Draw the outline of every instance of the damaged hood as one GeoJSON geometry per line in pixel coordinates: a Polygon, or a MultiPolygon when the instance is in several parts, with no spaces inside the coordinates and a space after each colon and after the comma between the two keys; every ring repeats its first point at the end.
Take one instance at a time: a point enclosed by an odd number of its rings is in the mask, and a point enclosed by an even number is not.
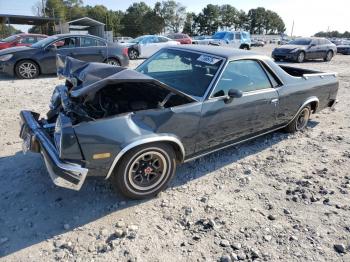
{"type": "Polygon", "coordinates": [[[159,81],[151,77],[131,69],[106,64],[102,63],[88,62],[81,61],[73,58],[57,55],[56,64],[57,62],[57,72],[58,76],[63,77],[70,81],[74,85],[70,91],[70,97],[80,97],[86,95],[95,93],[106,86],[112,84],[136,82],[138,83],[143,82],[152,83],[171,92],[188,98],[194,101],[194,98],[159,81]]]}

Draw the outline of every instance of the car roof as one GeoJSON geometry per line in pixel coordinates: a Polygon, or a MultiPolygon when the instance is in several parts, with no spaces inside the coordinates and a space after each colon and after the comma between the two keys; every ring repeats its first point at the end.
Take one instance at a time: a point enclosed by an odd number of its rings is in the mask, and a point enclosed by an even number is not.
{"type": "Polygon", "coordinates": [[[106,40],[102,38],[94,35],[86,34],[72,34],[68,33],[66,34],[56,34],[51,36],[60,37],[85,37],[83,36],[88,37],[92,37],[96,38],[100,40],[106,40]]]}
{"type": "Polygon", "coordinates": [[[257,58],[266,57],[251,51],[249,51],[238,49],[233,49],[228,47],[224,47],[205,45],[183,45],[185,46],[179,45],[181,46],[167,47],[170,49],[177,49],[181,50],[199,52],[208,54],[225,58],[229,60],[231,60],[239,58],[257,58]]]}

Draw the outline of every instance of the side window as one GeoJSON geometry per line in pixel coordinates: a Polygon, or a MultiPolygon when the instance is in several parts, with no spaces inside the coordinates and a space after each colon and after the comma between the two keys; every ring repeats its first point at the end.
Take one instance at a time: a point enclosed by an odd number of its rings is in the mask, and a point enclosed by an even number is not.
{"type": "Polygon", "coordinates": [[[25,44],[32,44],[36,42],[35,39],[35,37],[29,36],[27,37],[25,37],[20,40],[20,43],[25,44]]]}
{"type": "Polygon", "coordinates": [[[234,34],[232,33],[228,33],[228,38],[226,39],[231,40],[233,40],[234,36],[234,34]]]}
{"type": "Polygon", "coordinates": [[[226,68],[217,84],[213,93],[213,97],[217,97],[227,95],[230,89],[237,89],[243,92],[247,92],[270,88],[272,87],[267,75],[265,71],[257,61],[253,60],[240,60],[238,61],[234,61],[229,63],[226,68]]]}
{"type": "Polygon", "coordinates": [[[235,39],[237,40],[241,40],[241,34],[239,33],[235,33],[235,39]]]}
{"type": "Polygon", "coordinates": [[[77,45],[77,38],[73,37],[67,37],[69,38],[65,38],[61,39],[58,41],[54,43],[56,45],[57,49],[68,48],[75,48],[77,45]]]}
{"type": "Polygon", "coordinates": [[[166,38],[162,37],[157,37],[158,39],[159,44],[160,43],[164,42],[168,42],[168,40],[166,38]]]}
{"type": "Polygon", "coordinates": [[[97,40],[97,46],[106,46],[106,43],[100,40],[97,40]]]}
{"type": "Polygon", "coordinates": [[[93,38],[87,37],[81,37],[80,40],[80,46],[83,47],[93,47],[97,46],[97,40],[93,38]]]}

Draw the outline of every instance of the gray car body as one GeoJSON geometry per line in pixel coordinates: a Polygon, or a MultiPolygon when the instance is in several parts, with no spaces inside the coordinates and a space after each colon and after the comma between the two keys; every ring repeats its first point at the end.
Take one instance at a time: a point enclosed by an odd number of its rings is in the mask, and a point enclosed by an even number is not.
{"type": "Polygon", "coordinates": [[[91,35],[61,34],[52,37],[52,41],[44,46],[39,48],[29,47],[16,47],[0,50],[0,56],[10,54],[14,55],[9,60],[5,61],[0,61],[0,73],[5,73],[11,76],[15,76],[15,68],[17,63],[24,60],[30,60],[35,62],[39,66],[41,74],[51,74],[56,73],[56,55],[70,56],[84,61],[93,62],[107,62],[110,58],[117,59],[122,66],[126,66],[130,63],[127,55],[122,53],[123,47],[117,44],[109,43],[104,39],[91,35]],[[73,37],[79,39],[79,46],[80,44],[80,38],[88,38],[95,39],[106,44],[103,46],[82,47],[78,46],[74,48],[64,48],[53,50],[48,48],[52,43],[57,42],[68,37],[73,37]]]}
{"type": "Polygon", "coordinates": [[[296,60],[300,52],[304,52],[306,60],[317,59],[322,59],[326,58],[327,52],[332,51],[334,56],[337,52],[337,49],[335,45],[328,40],[324,38],[303,38],[311,41],[311,45],[294,45],[287,43],[281,46],[274,49],[271,56],[275,59],[292,60],[296,60]]]}
{"type": "Polygon", "coordinates": [[[167,48],[201,53],[222,58],[224,62],[202,98],[193,98],[193,102],[172,108],[160,109],[153,109],[128,113],[94,121],[82,122],[72,126],[69,122],[69,118],[62,116],[65,122],[64,126],[69,130],[66,134],[67,139],[61,146],[59,155],[62,161],[73,161],[88,170],[88,175],[97,175],[109,178],[125,153],[131,149],[140,145],[155,142],[170,143],[175,150],[178,162],[186,162],[215,151],[273,131],[285,127],[305,105],[310,104],[314,113],[334,104],[338,88],[338,82],[334,73],[327,74],[314,71],[305,71],[309,73],[299,77],[291,76],[269,58],[251,52],[206,46],[181,46],[167,48]],[[227,96],[217,97],[211,97],[211,93],[223,71],[229,62],[244,59],[250,59],[258,61],[278,82],[278,86],[263,90],[244,93],[242,97],[233,99],[232,103],[225,103],[227,96]],[[93,155],[109,151],[111,158],[94,160],[93,155]]]}

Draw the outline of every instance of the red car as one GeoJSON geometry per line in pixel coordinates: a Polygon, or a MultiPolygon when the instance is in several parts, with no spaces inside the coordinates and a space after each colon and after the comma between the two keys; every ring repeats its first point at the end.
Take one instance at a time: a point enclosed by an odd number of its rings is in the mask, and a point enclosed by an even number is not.
{"type": "Polygon", "coordinates": [[[182,44],[192,44],[192,40],[187,34],[179,33],[172,33],[174,34],[169,34],[167,37],[181,43],[182,44]]]}
{"type": "Polygon", "coordinates": [[[8,47],[25,46],[29,46],[47,37],[46,35],[36,34],[30,34],[22,33],[20,34],[16,34],[0,40],[0,50],[3,49],[10,48],[8,47]]]}

